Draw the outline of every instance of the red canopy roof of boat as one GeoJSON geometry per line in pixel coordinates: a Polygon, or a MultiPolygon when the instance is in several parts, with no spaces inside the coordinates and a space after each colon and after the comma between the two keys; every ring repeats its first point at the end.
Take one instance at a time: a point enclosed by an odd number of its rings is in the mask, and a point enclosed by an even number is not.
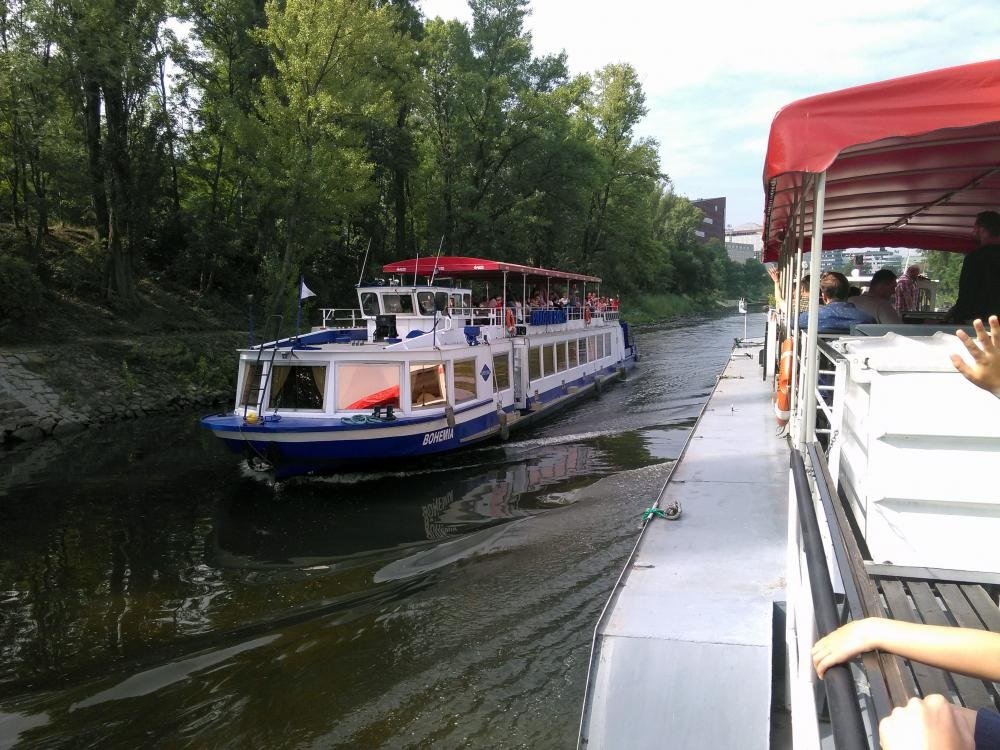
{"type": "Polygon", "coordinates": [[[812,189],[802,191],[806,175],[827,172],[823,248],[892,247],[968,251],[976,247],[971,231],[977,212],[1000,208],[1000,60],[992,60],[865,85],[799,100],[780,110],[772,123],[764,169],[765,205],[764,238],[766,260],[773,260],[788,229],[797,216],[799,201],[805,199],[805,234],[812,231],[812,189]]]}
{"type": "Polygon", "coordinates": [[[460,276],[464,278],[495,276],[505,271],[532,276],[549,277],[588,282],[601,283],[600,277],[569,272],[538,268],[512,263],[457,256],[439,257],[430,256],[386,264],[382,270],[387,273],[416,274],[429,277],[436,272],[436,276],[460,276]]]}

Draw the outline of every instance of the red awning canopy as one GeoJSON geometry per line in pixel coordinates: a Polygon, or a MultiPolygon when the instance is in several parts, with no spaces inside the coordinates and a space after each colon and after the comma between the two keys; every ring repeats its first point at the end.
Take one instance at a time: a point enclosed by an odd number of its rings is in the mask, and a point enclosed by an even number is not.
{"type": "Polygon", "coordinates": [[[439,277],[459,277],[471,279],[496,277],[506,271],[507,272],[536,277],[555,278],[578,281],[600,283],[602,279],[594,276],[532,267],[518,264],[465,257],[437,257],[431,256],[391,263],[383,266],[383,272],[410,275],[414,274],[429,277],[433,274],[439,277]]]}
{"type": "Polygon", "coordinates": [[[812,233],[813,191],[802,191],[806,175],[827,172],[823,248],[898,247],[966,251],[976,247],[971,232],[977,212],[1000,209],[1000,59],[919,74],[802,99],[780,110],[772,124],[764,170],[765,204],[764,237],[766,261],[775,259],[782,241],[797,216],[800,201],[805,201],[805,234],[812,233]]]}

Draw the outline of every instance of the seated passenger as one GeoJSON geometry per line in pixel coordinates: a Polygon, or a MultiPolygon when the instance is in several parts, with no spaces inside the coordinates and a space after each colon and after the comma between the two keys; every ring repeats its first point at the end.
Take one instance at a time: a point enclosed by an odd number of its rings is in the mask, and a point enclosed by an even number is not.
{"type": "MultiPolygon", "coordinates": [[[[820,278],[820,296],[824,304],[818,309],[818,333],[828,333],[849,332],[851,325],[876,322],[872,316],[856,307],[848,301],[849,283],[846,277],[838,272],[826,272],[820,278]]],[[[799,317],[799,329],[806,330],[808,323],[808,311],[804,310],[799,317]]]]}
{"type": "Polygon", "coordinates": [[[888,269],[881,269],[874,274],[871,280],[869,289],[866,293],[850,298],[850,302],[858,309],[867,313],[873,317],[876,323],[885,324],[896,324],[902,322],[899,314],[892,303],[897,282],[895,273],[888,269]]]}

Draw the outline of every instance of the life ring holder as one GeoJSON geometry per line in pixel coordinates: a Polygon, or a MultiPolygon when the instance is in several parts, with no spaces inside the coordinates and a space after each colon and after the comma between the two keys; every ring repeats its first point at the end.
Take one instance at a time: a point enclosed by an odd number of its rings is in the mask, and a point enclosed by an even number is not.
{"type": "Polygon", "coordinates": [[[591,322],[592,315],[591,311],[589,307],[584,307],[583,313],[583,317],[585,325],[589,326],[591,322]]]}
{"type": "Polygon", "coordinates": [[[505,312],[505,325],[509,336],[514,336],[516,329],[515,317],[513,309],[508,307],[505,312]]]}

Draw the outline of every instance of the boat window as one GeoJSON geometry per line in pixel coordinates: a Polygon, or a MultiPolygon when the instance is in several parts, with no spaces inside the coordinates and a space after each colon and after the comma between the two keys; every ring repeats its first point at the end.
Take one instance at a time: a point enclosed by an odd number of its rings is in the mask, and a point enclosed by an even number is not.
{"type": "Polygon", "coordinates": [[[559,342],[555,344],[556,350],[556,366],[558,371],[563,371],[567,369],[566,350],[565,342],[559,342]]]}
{"type": "Polygon", "coordinates": [[[587,338],[579,339],[579,360],[580,364],[584,364],[588,362],[587,338]]]}
{"type": "Polygon", "coordinates": [[[413,314],[413,302],[412,295],[408,293],[398,294],[390,293],[382,294],[382,304],[384,313],[389,314],[413,314]]]}
{"type": "Polygon", "coordinates": [[[361,410],[370,409],[376,406],[400,406],[400,368],[398,364],[348,363],[337,364],[336,377],[336,410],[361,410]]]}
{"type": "Polygon", "coordinates": [[[542,347],[544,356],[543,359],[543,372],[545,375],[549,375],[555,372],[554,365],[554,354],[552,345],[546,345],[542,347]]]}
{"type": "Polygon", "coordinates": [[[477,379],[476,358],[464,360],[456,360],[453,364],[454,392],[455,403],[461,403],[476,398],[477,392],[477,379]]]}
{"type": "Polygon", "coordinates": [[[463,294],[463,307],[467,308],[471,308],[472,304],[471,294],[463,294]]]}
{"type": "Polygon", "coordinates": [[[573,368],[578,365],[577,344],[576,340],[567,341],[568,351],[568,367],[573,368]]]}
{"type": "Polygon", "coordinates": [[[326,365],[280,364],[274,363],[271,370],[270,381],[270,394],[267,408],[288,410],[304,409],[308,410],[323,409],[326,380],[326,365]]]}
{"type": "Polygon", "coordinates": [[[529,380],[536,380],[542,377],[541,356],[541,347],[531,347],[529,351],[529,380]]]}
{"type": "Polygon", "coordinates": [[[504,354],[494,355],[493,362],[494,388],[495,391],[506,389],[510,387],[509,370],[510,372],[509,361],[509,354],[504,354]]]}
{"type": "Polygon", "coordinates": [[[439,405],[443,405],[446,399],[445,367],[441,362],[430,362],[426,363],[410,363],[410,379],[411,401],[412,406],[416,408],[439,405]]]}
{"type": "Polygon", "coordinates": [[[417,295],[418,309],[421,315],[429,316],[433,316],[435,311],[434,302],[434,296],[432,292],[418,292],[417,295]]]}
{"type": "Polygon", "coordinates": [[[604,350],[606,356],[612,354],[611,341],[611,334],[604,334],[604,350]]]}
{"type": "Polygon", "coordinates": [[[599,359],[605,356],[604,338],[602,334],[601,336],[596,336],[596,346],[597,356],[599,359]]]}
{"type": "Polygon", "coordinates": [[[239,406],[251,406],[256,407],[260,399],[259,391],[263,367],[262,362],[255,362],[245,361],[243,364],[243,382],[239,406]]]}
{"type": "Polygon", "coordinates": [[[596,341],[595,337],[591,336],[588,341],[588,352],[590,356],[590,361],[595,361],[600,358],[601,354],[597,351],[596,341]]]}
{"type": "Polygon", "coordinates": [[[363,314],[367,316],[376,316],[378,313],[378,303],[377,294],[370,292],[365,292],[360,295],[361,305],[363,314]]]}

